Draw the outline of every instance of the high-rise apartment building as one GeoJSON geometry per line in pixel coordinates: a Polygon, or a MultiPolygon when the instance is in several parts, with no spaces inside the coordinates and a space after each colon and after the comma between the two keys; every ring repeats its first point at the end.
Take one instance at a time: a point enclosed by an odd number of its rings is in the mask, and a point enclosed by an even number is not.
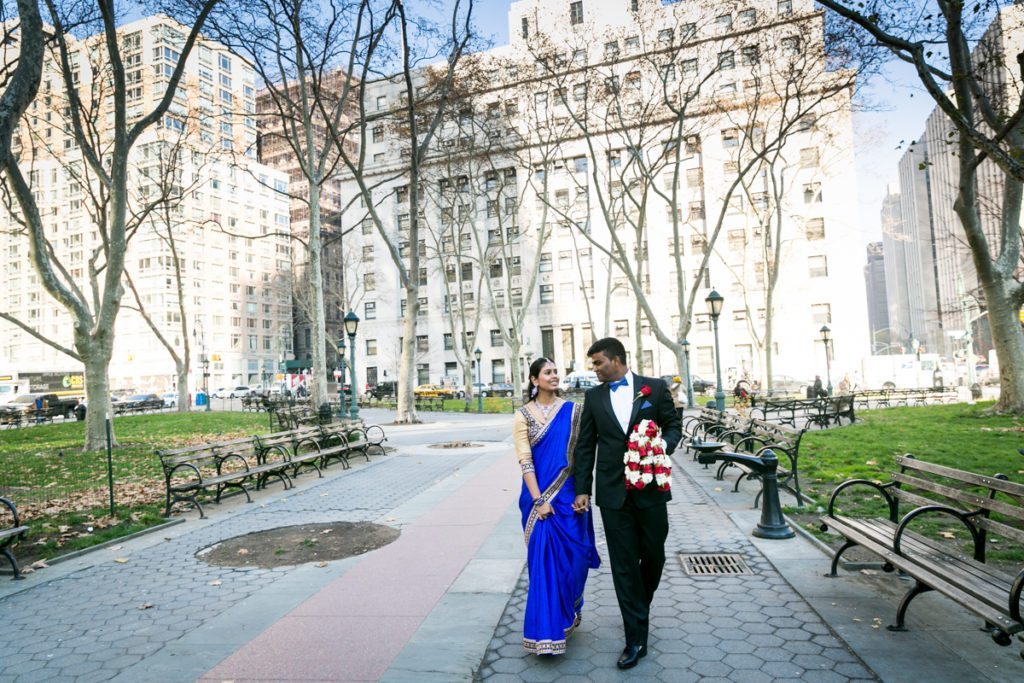
{"type": "MultiPolygon", "coordinates": [[[[419,382],[464,381],[467,356],[480,349],[483,383],[512,380],[512,369],[542,355],[554,359],[563,372],[588,366],[585,352],[593,338],[612,334],[625,342],[634,369],[650,374],[678,373],[676,357],[656,339],[651,318],[674,340],[679,328],[679,299],[695,293],[689,337],[692,373],[713,379],[715,342],[704,299],[713,287],[726,298],[719,326],[723,378],[764,378],[765,320],[773,321],[772,374],[806,379],[826,372],[819,329],[828,324],[834,341],[833,377],[855,369],[870,347],[862,261],[850,257],[864,248],[857,219],[849,88],[834,86],[841,74],[824,69],[823,21],[810,0],[701,3],[519,0],[509,10],[511,42],[462,62],[463,99],[453,104],[423,171],[419,244],[409,244],[408,142],[397,128],[379,122],[367,136],[365,177],[400,255],[417,248],[421,263],[415,363],[419,382]],[[776,133],[781,66],[804,60],[804,94],[832,89],[817,109],[801,114],[771,158],[747,167],[754,148],[776,133]],[[622,260],[627,260],[651,310],[641,310],[622,260]],[[769,314],[767,302],[771,265],[779,268],[769,314]],[[681,131],[670,109],[688,106],[681,131]],[[517,358],[509,349],[510,337],[523,342],[517,358]]],[[[361,261],[351,275],[364,283],[357,310],[362,318],[357,366],[369,384],[396,377],[406,304],[386,242],[375,232],[353,182],[342,180],[345,225],[364,224],[356,233],[361,261]]],[[[397,77],[366,85],[367,112],[386,111],[403,103],[404,87],[397,77]]],[[[434,80],[418,72],[416,95],[428,110],[434,80]]]]}
{"type": "MultiPolygon", "coordinates": [[[[188,59],[185,75],[165,116],[143,134],[130,152],[129,213],[133,215],[162,195],[169,196],[131,230],[125,267],[152,322],[178,351],[183,348],[182,309],[186,318],[191,351],[191,389],[201,385],[203,359],[209,363],[210,387],[261,382],[275,372],[279,358],[291,354],[292,332],[291,280],[286,275],[291,267],[287,175],[256,162],[255,74],[222,45],[201,38],[188,59]],[[181,270],[181,296],[175,271],[175,253],[181,270]]],[[[88,292],[90,262],[101,243],[82,158],[66,117],[63,83],[55,63],[46,64],[40,93],[27,112],[22,128],[22,144],[33,146],[31,181],[46,224],[46,232],[67,283],[88,292]]],[[[163,95],[188,30],[159,15],[126,24],[118,30],[126,72],[129,122],[142,117],[163,95]]],[[[169,390],[176,385],[175,363],[141,315],[127,285],[118,319],[110,375],[112,389],[169,390]]],[[[7,286],[0,307],[50,339],[72,346],[71,316],[44,291],[28,258],[27,239],[6,229],[0,235],[0,251],[7,286]]],[[[75,362],[11,324],[0,322],[0,368],[22,372],[76,369],[75,362]]],[[[102,36],[71,42],[76,82],[100,136],[114,119],[110,103],[93,97],[107,85],[100,80],[104,67],[92,61],[105,52],[91,48],[102,36]]],[[[12,217],[0,217],[4,229],[13,225],[12,217]]]]}
{"type": "MultiPolygon", "coordinates": [[[[261,162],[288,174],[291,200],[290,218],[291,234],[297,238],[293,252],[292,287],[294,298],[294,360],[285,360],[289,372],[311,369],[314,309],[309,285],[310,270],[307,251],[304,246],[308,239],[310,222],[307,176],[300,165],[295,145],[295,134],[303,135],[300,123],[289,120],[288,131],[282,118],[295,110],[280,105],[283,98],[294,98],[296,107],[301,108],[301,95],[295,85],[277,86],[274,91],[265,88],[257,94],[257,106],[259,133],[259,158],[261,162]]],[[[341,222],[341,200],[336,179],[328,178],[320,184],[319,200],[321,224],[321,279],[323,287],[326,340],[329,351],[326,358],[333,359],[335,343],[343,334],[343,318],[346,312],[347,301],[344,278],[345,254],[351,254],[344,243],[341,222]]],[[[338,155],[327,136],[328,127],[322,121],[323,112],[316,110],[311,114],[314,121],[312,147],[316,159],[327,158],[324,168],[328,171],[336,170],[338,155]]],[[[322,90],[317,97],[306,94],[314,102],[318,101],[329,108],[333,95],[341,92],[344,78],[342,72],[335,72],[318,81],[316,86],[322,90]]],[[[299,142],[299,148],[305,152],[307,143],[303,137],[299,142]]],[[[350,120],[344,117],[339,123],[346,125],[350,120]]]]}

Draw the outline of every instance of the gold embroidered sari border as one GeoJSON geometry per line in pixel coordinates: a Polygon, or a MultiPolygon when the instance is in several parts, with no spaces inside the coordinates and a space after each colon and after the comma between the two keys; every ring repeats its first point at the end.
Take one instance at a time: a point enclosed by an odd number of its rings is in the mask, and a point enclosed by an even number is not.
{"type": "Polygon", "coordinates": [[[574,453],[579,433],[579,427],[582,415],[582,405],[573,403],[572,408],[570,435],[567,447],[567,465],[550,485],[543,491],[533,507],[527,520],[524,531],[524,542],[528,545],[531,534],[538,518],[538,502],[551,500],[559,491],[573,471],[574,467],[574,453]]]}

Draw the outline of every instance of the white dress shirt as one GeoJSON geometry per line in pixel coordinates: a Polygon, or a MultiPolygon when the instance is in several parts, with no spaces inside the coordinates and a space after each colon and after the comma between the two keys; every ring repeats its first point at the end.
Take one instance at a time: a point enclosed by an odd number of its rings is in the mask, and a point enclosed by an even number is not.
{"type": "Polygon", "coordinates": [[[635,385],[635,376],[631,371],[627,371],[624,377],[627,381],[627,386],[621,386],[614,390],[609,389],[609,394],[613,411],[620,424],[623,432],[627,430],[632,411],[632,404],[635,393],[634,389],[635,385]]]}

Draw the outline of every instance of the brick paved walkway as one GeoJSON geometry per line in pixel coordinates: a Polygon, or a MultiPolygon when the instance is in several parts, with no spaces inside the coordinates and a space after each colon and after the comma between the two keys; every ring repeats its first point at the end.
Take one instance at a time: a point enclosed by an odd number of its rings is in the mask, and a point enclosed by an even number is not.
{"type": "Polygon", "coordinates": [[[480,452],[438,451],[429,457],[391,456],[310,486],[311,473],[300,478],[301,489],[287,494],[259,493],[256,503],[238,508],[238,514],[225,516],[165,542],[125,555],[127,563],[105,562],[54,580],[49,580],[0,599],[0,609],[5,625],[0,644],[0,682],[62,680],[84,682],[107,680],[141,662],[174,641],[210,622],[261,590],[283,582],[304,568],[236,569],[211,566],[195,558],[196,552],[223,539],[271,527],[336,520],[375,521],[478,457],[480,452]]]}
{"type": "Polygon", "coordinates": [[[527,580],[525,573],[501,620],[477,677],[490,683],[502,681],[570,682],[595,681],[739,681],[746,683],[776,680],[831,682],[877,680],[873,673],[858,659],[756,549],[747,538],[686,473],[684,467],[676,467],[672,502],[669,506],[670,532],[666,547],[669,556],[661,584],[652,608],[650,654],[629,672],[619,672],[614,665],[623,647],[622,624],[615,597],[600,520],[596,524],[603,565],[588,581],[582,626],[572,635],[565,657],[524,656],[521,642],[527,580]],[[677,557],[678,553],[724,552],[741,554],[756,575],[740,577],[687,577],[677,557]]]}

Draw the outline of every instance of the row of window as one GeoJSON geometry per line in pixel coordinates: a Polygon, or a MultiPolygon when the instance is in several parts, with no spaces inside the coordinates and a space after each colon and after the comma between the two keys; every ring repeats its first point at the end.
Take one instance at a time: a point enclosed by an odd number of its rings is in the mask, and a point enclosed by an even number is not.
{"type": "MultiPolygon", "coordinates": [[[[748,28],[756,25],[758,20],[757,9],[747,8],[737,11],[735,24],[742,28],[748,28]]],[[[569,23],[573,26],[583,25],[584,19],[584,1],[578,0],[569,4],[569,23]]],[[[731,13],[716,16],[714,24],[717,31],[724,33],[734,30],[734,19],[731,13]]],[[[778,16],[790,16],[793,12],[793,0],[777,0],[776,8],[778,16]]],[[[696,38],[696,24],[686,24],[681,32],[680,40],[684,42],[696,38]]],[[[664,29],[657,34],[660,43],[671,44],[674,37],[673,29],[664,29]]],[[[522,38],[530,38],[530,19],[525,16],[520,19],[521,33],[522,38]]],[[[639,37],[625,38],[626,49],[639,48],[639,37]]],[[[630,12],[638,12],[640,0],[628,0],[630,12]]],[[[608,43],[605,48],[606,57],[610,56],[608,43]]],[[[616,57],[618,48],[618,41],[614,41],[616,57]]],[[[665,0],[665,4],[675,0],[665,0]]]]}

